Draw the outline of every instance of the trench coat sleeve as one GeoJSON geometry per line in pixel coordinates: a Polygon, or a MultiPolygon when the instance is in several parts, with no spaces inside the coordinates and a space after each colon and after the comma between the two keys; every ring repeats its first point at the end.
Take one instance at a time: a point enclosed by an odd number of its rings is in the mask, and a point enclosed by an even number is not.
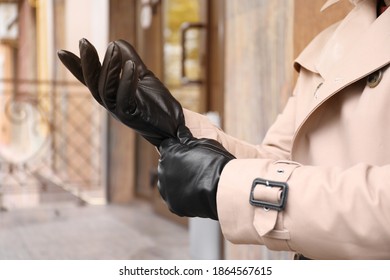
{"type": "MultiPolygon", "coordinates": [[[[228,163],[224,168],[218,187],[217,200],[218,214],[224,236],[233,243],[240,243],[263,244],[273,250],[287,250],[301,253],[310,258],[317,259],[390,259],[390,165],[382,166],[371,166],[367,164],[358,164],[347,169],[335,167],[302,166],[298,163],[285,161],[274,161],[266,159],[237,159],[228,163]],[[249,201],[252,183],[255,178],[261,178],[272,181],[287,182],[288,186],[287,200],[285,209],[281,211],[272,210],[266,211],[261,207],[252,206],[249,201]]],[[[255,190],[254,197],[259,200],[270,201],[278,201],[281,189],[268,188],[258,185],[255,190]]]]}
{"type": "MultiPolygon", "coordinates": [[[[291,144],[294,132],[295,112],[295,98],[293,95],[288,101],[284,111],[278,116],[276,121],[273,126],[269,129],[261,145],[254,145],[231,136],[227,134],[218,127],[211,123],[207,117],[186,109],[184,111],[186,125],[191,131],[196,138],[210,138],[218,141],[231,153],[237,158],[268,158],[277,160],[278,159],[288,159],[290,156],[290,152],[291,144]]],[[[260,114],[258,118],[262,118],[260,114]]]]}
{"type": "MultiPolygon", "coordinates": [[[[205,116],[189,110],[184,109],[185,121],[186,125],[191,131],[194,137],[199,138],[206,138],[213,139],[219,142],[231,153],[237,158],[256,158],[260,156],[266,152],[259,147],[260,146],[250,144],[243,141],[235,138],[227,134],[214,124],[205,116]]],[[[269,154],[266,155],[274,157],[269,154]]]]}

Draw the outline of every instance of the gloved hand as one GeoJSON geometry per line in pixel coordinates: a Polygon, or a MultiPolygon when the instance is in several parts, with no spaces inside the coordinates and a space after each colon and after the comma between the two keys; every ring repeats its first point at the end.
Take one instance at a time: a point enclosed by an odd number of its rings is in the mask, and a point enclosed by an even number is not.
{"type": "Polygon", "coordinates": [[[85,39],[79,41],[80,58],[68,51],[64,50],[57,51],[61,61],[73,75],[89,89],[95,99],[103,106],[117,119],[129,127],[134,129],[152,144],[158,147],[163,139],[176,137],[178,126],[185,124],[183,111],[179,102],[174,98],[163,84],[145,65],[132,46],[123,39],[109,43],[102,66],[100,62],[97,52],[93,45],[85,39]]]}
{"type": "Polygon", "coordinates": [[[234,158],[219,142],[211,139],[198,139],[193,137],[189,129],[184,126],[180,126],[178,130],[178,139],[172,138],[163,141],[160,146],[160,159],[158,167],[158,188],[162,197],[166,202],[170,210],[174,213],[180,216],[212,218],[211,219],[218,220],[216,201],[217,186],[219,181],[220,176],[225,165],[234,158]]]}

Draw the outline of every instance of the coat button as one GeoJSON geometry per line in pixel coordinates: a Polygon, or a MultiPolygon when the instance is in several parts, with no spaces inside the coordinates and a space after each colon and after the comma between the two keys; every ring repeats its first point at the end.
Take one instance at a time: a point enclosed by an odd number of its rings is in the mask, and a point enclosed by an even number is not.
{"type": "Polygon", "coordinates": [[[383,75],[382,70],[378,70],[371,74],[367,77],[367,86],[371,88],[375,88],[380,82],[382,78],[383,75]]]}

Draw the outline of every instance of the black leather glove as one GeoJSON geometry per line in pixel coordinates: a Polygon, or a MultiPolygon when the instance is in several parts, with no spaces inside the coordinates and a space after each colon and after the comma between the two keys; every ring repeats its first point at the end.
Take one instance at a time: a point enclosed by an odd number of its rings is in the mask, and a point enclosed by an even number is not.
{"type": "Polygon", "coordinates": [[[217,187],[222,170],[227,163],[234,158],[219,142],[211,139],[198,139],[193,137],[189,129],[182,125],[178,130],[178,139],[173,138],[163,141],[160,146],[160,159],[158,167],[158,188],[162,197],[166,202],[170,210],[174,213],[180,216],[212,218],[210,219],[218,220],[216,200],[217,187]]]}
{"type": "Polygon", "coordinates": [[[61,61],[78,80],[88,87],[94,98],[103,106],[117,119],[129,127],[134,129],[152,144],[158,147],[163,139],[176,137],[178,126],[185,124],[183,111],[179,102],[174,98],[163,84],[144,64],[132,46],[123,39],[109,43],[102,66],[100,62],[97,52],[93,45],[85,39],[79,41],[80,58],[71,52],[63,50],[59,51],[58,55],[61,61]]]}

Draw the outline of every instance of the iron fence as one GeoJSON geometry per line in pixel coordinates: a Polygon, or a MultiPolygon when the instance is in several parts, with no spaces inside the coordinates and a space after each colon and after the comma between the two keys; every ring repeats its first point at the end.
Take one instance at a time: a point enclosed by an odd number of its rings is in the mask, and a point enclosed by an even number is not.
{"type": "Polygon", "coordinates": [[[38,203],[49,186],[54,186],[90,203],[104,203],[105,199],[105,115],[94,100],[87,90],[78,83],[54,81],[8,80],[2,79],[0,83],[0,201],[2,207],[17,207],[21,205],[38,203]]]}

